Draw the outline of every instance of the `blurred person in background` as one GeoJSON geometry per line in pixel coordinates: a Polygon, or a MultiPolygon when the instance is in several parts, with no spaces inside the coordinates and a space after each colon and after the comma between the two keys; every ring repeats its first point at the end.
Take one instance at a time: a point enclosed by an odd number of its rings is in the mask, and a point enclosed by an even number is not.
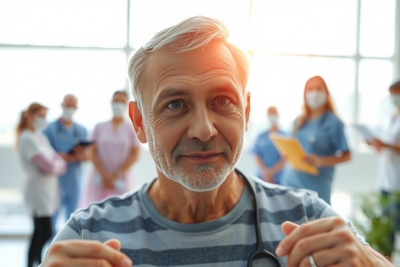
{"type": "Polygon", "coordinates": [[[389,87],[390,93],[390,97],[396,110],[394,114],[389,118],[385,124],[381,138],[374,138],[369,144],[374,147],[380,156],[378,165],[377,182],[383,196],[387,197],[389,201],[389,210],[385,210],[385,212],[390,212],[393,216],[393,224],[394,228],[391,237],[392,246],[394,243],[394,235],[395,231],[400,231],[400,153],[400,80],[389,87]]]}
{"type": "Polygon", "coordinates": [[[133,188],[133,179],[131,169],[132,165],[138,160],[140,151],[139,142],[131,124],[124,118],[127,114],[128,98],[126,91],[116,91],[113,95],[111,106],[112,106],[113,116],[112,120],[100,123],[95,126],[91,139],[95,142],[92,147],[92,159],[94,167],[82,197],[82,207],[88,206],[91,202],[100,200],[112,195],[120,195],[133,188]]]}
{"type": "Polygon", "coordinates": [[[293,134],[299,141],[308,155],[304,159],[307,164],[318,168],[318,175],[313,175],[293,169],[288,163],[285,167],[282,176],[282,184],[298,188],[304,188],[316,191],[320,197],[330,204],[331,198],[331,189],[335,165],[344,162],[349,161],[351,157],[344,131],[344,126],[342,122],[336,114],[332,100],[329,91],[325,82],[320,76],[316,76],[309,79],[306,83],[304,91],[304,112],[296,119],[293,134]]]}
{"type": "Polygon", "coordinates": [[[82,177],[82,168],[81,163],[88,159],[87,149],[77,146],[78,143],[87,139],[87,132],[86,128],[76,123],[72,120],[73,116],[78,108],[78,101],[77,97],[71,94],[66,94],[61,105],[62,109],[62,114],[59,119],[49,124],[47,128],[43,132],[47,137],[51,145],[67,163],[67,170],[63,175],[59,176],[60,196],[60,209],[57,211],[52,219],[53,234],[56,234],[56,225],[59,215],[65,222],[78,206],[81,191],[82,177]],[[67,153],[72,150],[73,150],[73,153],[67,153]],[[61,215],[59,211],[64,212],[61,215]]]}
{"type": "Polygon", "coordinates": [[[57,210],[59,203],[59,186],[57,176],[63,174],[66,169],[66,161],[53,149],[48,140],[40,131],[46,126],[46,120],[47,108],[38,103],[32,103],[26,111],[22,112],[16,131],[18,152],[24,169],[26,173],[26,177],[23,191],[24,201],[33,219],[34,231],[30,243],[28,254],[28,267],[35,266],[34,263],[41,264],[41,256],[43,247],[52,235],[51,218],[57,210]]]}
{"type": "Polygon", "coordinates": [[[257,171],[256,176],[262,179],[267,182],[281,184],[281,172],[283,168],[285,163],[285,159],[281,156],[272,142],[270,138],[270,134],[286,134],[279,129],[278,123],[279,115],[276,107],[272,106],[267,109],[267,119],[270,126],[269,130],[263,133],[258,136],[254,145],[252,149],[252,153],[254,154],[256,162],[258,168],[257,171]]]}

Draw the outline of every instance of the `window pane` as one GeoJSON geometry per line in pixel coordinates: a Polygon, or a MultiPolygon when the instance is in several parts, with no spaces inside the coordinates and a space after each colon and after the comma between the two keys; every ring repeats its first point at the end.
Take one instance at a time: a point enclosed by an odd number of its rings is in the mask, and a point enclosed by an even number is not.
{"type": "Polygon", "coordinates": [[[370,125],[373,127],[379,127],[391,113],[393,108],[389,100],[389,87],[393,78],[393,63],[388,60],[361,60],[359,68],[359,90],[360,98],[359,116],[360,122],[370,125]]]}
{"type": "Polygon", "coordinates": [[[251,22],[251,49],[256,52],[271,53],[291,53],[314,54],[343,55],[354,55],[356,50],[357,0],[337,0],[333,1],[307,0],[300,1],[296,0],[283,0],[279,1],[265,0],[253,0],[253,4],[251,22]]]}
{"type": "Polygon", "coordinates": [[[219,1],[211,0],[194,1],[178,0],[161,1],[157,0],[131,0],[131,24],[130,29],[131,33],[130,40],[131,47],[137,48],[142,46],[153,37],[155,33],[165,28],[173,25],[189,17],[199,15],[208,16],[223,21],[230,31],[230,41],[240,46],[247,46],[248,34],[248,26],[249,4],[249,0],[217,0],[219,1]]]}
{"type": "Polygon", "coordinates": [[[361,6],[361,17],[360,40],[360,53],[364,56],[385,57],[389,57],[393,56],[394,50],[395,20],[395,0],[387,0],[383,1],[379,0],[363,0],[361,6]]]}
{"type": "Polygon", "coordinates": [[[355,64],[353,60],[347,59],[317,58],[279,56],[253,56],[252,61],[250,83],[250,87],[252,103],[252,125],[258,133],[258,128],[265,126],[265,110],[268,105],[276,105],[280,112],[280,120],[282,127],[291,132],[295,118],[299,115],[303,102],[303,92],[306,81],[312,76],[319,75],[324,78],[333,97],[335,106],[341,119],[345,122],[351,122],[353,113],[355,64]]]}
{"type": "Polygon", "coordinates": [[[126,57],[123,52],[107,51],[45,50],[0,49],[0,72],[3,76],[0,80],[0,86],[4,95],[0,99],[0,114],[7,114],[7,116],[1,116],[0,126],[3,130],[0,134],[3,142],[8,143],[12,142],[14,128],[19,118],[20,112],[25,109],[32,101],[37,101],[49,107],[48,120],[53,120],[60,117],[62,97],[68,93],[74,93],[79,99],[79,109],[74,118],[90,129],[98,122],[109,119],[111,115],[110,103],[113,91],[126,87],[126,57]]]}
{"type": "Polygon", "coordinates": [[[127,4],[126,0],[87,0],[83,1],[77,0],[65,0],[61,1],[45,0],[38,0],[34,1],[26,0],[14,0],[12,1],[0,1],[0,43],[6,43],[42,45],[88,46],[105,47],[122,47],[126,45],[127,11],[127,4]]]}

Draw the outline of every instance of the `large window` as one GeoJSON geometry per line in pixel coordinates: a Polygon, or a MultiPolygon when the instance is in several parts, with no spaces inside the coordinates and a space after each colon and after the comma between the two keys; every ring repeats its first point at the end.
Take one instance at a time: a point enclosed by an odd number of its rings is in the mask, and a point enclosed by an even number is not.
{"type": "MultiPolygon", "coordinates": [[[[341,0],[330,1],[308,0],[301,1],[291,0],[274,1],[252,0],[250,50],[252,54],[251,88],[253,97],[253,106],[252,121],[253,128],[257,133],[257,128],[265,127],[265,108],[269,105],[276,105],[280,111],[283,127],[290,131],[295,117],[299,114],[303,102],[302,95],[306,80],[315,75],[320,75],[325,79],[334,99],[335,105],[339,115],[347,125],[354,123],[364,123],[376,129],[391,112],[391,106],[388,102],[388,87],[394,81],[395,75],[394,70],[395,18],[396,0],[381,1],[375,0],[341,0]]],[[[352,132],[351,127],[347,127],[353,150],[358,148],[358,136],[352,132]]]]}
{"type": "Polygon", "coordinates": [[[26,0],[0,1],[0,43],[7,44],[23,44],[52,46],[56,45],[69,46],[100,47],[124,47],[127,42],[126,30],[127,28],[127,0],[87,0],[83,1],[79,0],[61,0],[57,1],[51,0],[38,0],[32,1],[26,0]]]}
{"type": "Polygon", "coordinates": [[[348,124],[359,122],[378,126],[391,110],[388,100],[388,87],[396,75],[395,54],[395,20],[396,0],[326,0],[283,0],[279,1],[267,0],[211,0],[195,1],[173,0],[168,1],[150,0],[59,0],[17,0],[13,1],[0,1],[0,86],[2,94],[0,101],[0,114],[9,114],[9,116],[0,116],[0,143],[11,144],[13,136],[12,132],[21,111],[32,101],[41,101],[50,108],[49,119],[55,119],[60,113],[60,103],[63,95],[70,92],[78,95],[80,109],[76,116],[77,120],[91,128],[99,121],[108,119],[110,115],[109,103],[112,92],[118,89],[127,89],[126,70],[126,60],[156,32],[189,16],[202,15],[214,17],[223,21],[231,31],[230,41],[250,52],[251,62],[250,86],[252,94],[252,112],[250,131],[255,133],[265,126],[265,108],[269,105],[277,105],[282,116],[281,123],[289,131],[302,105],[302,93],[306,80],[313,75],[322,75],[332,93],[340,117],[348,124]]]}
{"type": "Polygon", "coordinates": [[[49,107],[48,119],[53,120],[60,116],[61,109],[60,104],[64,95],[68,93],[76,94],[79,99],[79,109],[75,118],[91,130],[97,122],[109,119],[111,115],[110,102],[112,93],[116,90],[127,89],[126,66],[129,57],[158,31],[191,16],[202,15],[217,18],[224,22],[231,30],[230,41],[245,47],[249,32],[249,16],[250,4],[248,0],[240,0],[236,1],[224,0],[185,1],[179,0],[164,1],[154,0],[145,1],[139,0],[90,0],[86,1],[16,0],[16,1],[0,1],[0,85],[2,96],[0,100],[0,114],[8,114],[8,116],[0,116],[0,144],[10,145],[14,140],[14,128],[21,112],[33,101],[38,101],[49,107]]]}

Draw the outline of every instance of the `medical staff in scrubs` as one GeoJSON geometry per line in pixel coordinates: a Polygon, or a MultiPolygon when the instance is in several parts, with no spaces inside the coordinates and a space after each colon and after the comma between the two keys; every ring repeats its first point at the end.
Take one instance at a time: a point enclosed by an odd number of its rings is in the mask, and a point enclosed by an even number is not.
{"type": "Polygon", "coordinates": [[[125,119],[125,115],[127,115],[128,97],[125,91],[116,91],[113,96],[111,105],[112,105],[113,116],[112,120],[100,123],[96,125],[92,134],[92,139],[95,143],[92,147],[92,159],[94,167],[83,195],[81,206],[86,208],[92,201],[98,201],[112,195],[119,195],[124,193],[133,187],[133,179],[131,169],[132,165],[138,160],[140,151],[138,139],[131,124],[125,119]]]}
{"type": "Polygon", "coordinates": [[[267,119],[270,126],[269,130],[265,132],[260,134],[257,138],[255,143],[252,149],[252,153],[254,154],[257,166],[256,176],[262,179],[267,182],[272,183],[280,184],[282,171],[285,163],[285,159],[280,155],[275,146],[272,142],[270,138],[270,134],[277,134],[284,135],[285,133],[279,129],[278,122],[279,115],[276,107],[271,106],[267,110],[267,119]]]}
{"type": "Polygon", "coordinates": [[[87,149],[80,147],[75,147],[78,142],[87,140],[87,130],[82,126],[74,122],[72,118],[78,107],[78,101],[77,97],[71,94],[65,96],[61,105],[62,109],[62,116],[57,120],[49,124],[43,133],[48,139],[51,145],[61,156],[67,163],[67,170],[64,175],[59,176],[59,181],[61,196],[59,209],[53,216],[52,221],[53,233],[56,233],[56,224],[59,217],[63,222],[69,219],[70,214],[74,212],[78,205],[81,192],[82,176],[82,168],[81,163],[87,160],[87,149]],[[75,148],[72,154],[68,154],[69,150],[75,148]]]}
{"type": "Polygon", "coordinates": [[[303,146],[308,155],[303,160],[308,164],[318,168],[318,175],[314,175],[293,169],[288,163],[285,167],[282,176],[282,184],[298,188],[304,188],[316,191],[320,197],[330,204],[331,198],[331,189],[335,165],[350,160],[350,154],[344,131],[344,126],[342,122],[335,113],[333,103],[328,89],[324,80],[320,76],[316,76],[309,79],[306,83],[304,93],[304,112],[296,120],[294,130],[294,135],[303,146]]]}
{"type": "MultiPolygon", "coordinates": [[[[378,186],[384,196],[387,196],[390,202],[389,205],[391,213],[398,216],[393,216],[394,218],[393,223],[395,231],[400,231],[400,220],[399,216],[400,212],[400,197],[399,199],[400,191],[400,80],[390,87],[390,98],[396,110],[393,116],[388,119],[383,129],[382,139],[376,138],[372,141],[368,143],[373,146],[379,154],[378,172],[377,177],[378,186]]],[[[394,242],[394,230],[391,237],[393,244],[394,242]]]]}
{"type": "Polygon", "coordinates": [[[52,147],[46,137],[41,132],[46,125],[47,108],[38,103],[32,103],[27,110],[22,112],[16,131],[17,137],[17,146],[22,165],[26,173],[24,182],[23,191],[24,201],[29,212],[33,219],[33,224],[34,230],[30,242],[28,253],[27,266],[30,267],[36,266],[41,263],[41,257],[43,248],[47,242],[51,239],[53,233],[52,230],[51,219],[59,205],[59,182],[58,176],[64,173],[66,169],[66,163],[52,147]]]}

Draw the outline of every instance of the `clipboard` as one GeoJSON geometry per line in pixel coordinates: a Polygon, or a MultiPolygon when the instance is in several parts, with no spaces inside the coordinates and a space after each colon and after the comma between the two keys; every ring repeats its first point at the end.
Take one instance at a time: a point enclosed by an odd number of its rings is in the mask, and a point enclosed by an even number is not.
{"type": "Polygon", "coordinates": [[[354,124],[353,126],[363,137],[367,142],[372,141],[373,141],[375,137],[373,135],[367,127],[363,125],[359,124],[354,124]]]}
{"type": "Polygon", "coordinates": [[[299,141],[296,138],[274,134],[270,136],[270,138],[280,153],[286,158],[293,168],[299,171],[314,175],[318,175],[318,169],[306,163],[303,158],[307,155],[299,141]]]}

